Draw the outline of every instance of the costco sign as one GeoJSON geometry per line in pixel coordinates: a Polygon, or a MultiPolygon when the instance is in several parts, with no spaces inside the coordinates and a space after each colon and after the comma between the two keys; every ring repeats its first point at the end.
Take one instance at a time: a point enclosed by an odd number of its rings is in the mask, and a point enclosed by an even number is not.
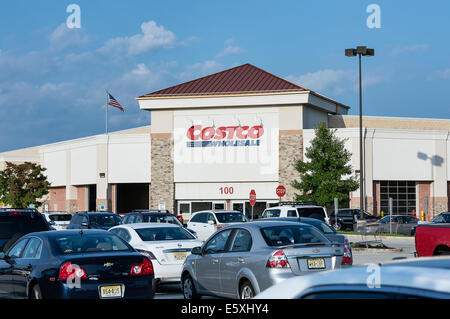
{"type": "Polygon", "coordinates": [[[238,126],[204,127],[201,125],[192,125],[187,131],[187,139],[188,137],[187,147],[218,147],[241,146],[259,146],[261,137],[264,133],[264,129],[261,125],[251,126],[238,126]]]}

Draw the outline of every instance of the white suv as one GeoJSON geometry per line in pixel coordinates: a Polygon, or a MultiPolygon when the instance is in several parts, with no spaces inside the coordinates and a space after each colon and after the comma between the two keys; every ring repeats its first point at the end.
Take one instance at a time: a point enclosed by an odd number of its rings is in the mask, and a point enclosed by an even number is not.
{"type": "Polygon", "coordinates": [[[313,218],[321,220],[329,224],[329,219],[325,208],[321,206],[318,206],[316,202],[310,201],[304,201],[300,202],[281,202],[279,206],[272,207],[265,209],[261,217],[262,218],[266,218],[301,217],[313,218]]]}
{"type": "Polygon", "coordinates": [[[210,237],[214,233],[218,230],[226,226],[231,223],[247,222],[248,221],[242,212],[236,211],[226,211],[228,210],[218,211],[209,210],[205,211],[200,211],[193,214],[187,224],[187,228],[195,231],[198,239],[204,241],[210,237]]]}

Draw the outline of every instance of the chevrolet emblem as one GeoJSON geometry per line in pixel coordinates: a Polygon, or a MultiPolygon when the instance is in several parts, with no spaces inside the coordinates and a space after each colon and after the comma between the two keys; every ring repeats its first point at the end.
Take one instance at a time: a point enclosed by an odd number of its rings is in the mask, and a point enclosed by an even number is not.
{"type": "Polygon", "coordinates": [[[106,263],[105,262],[104,267],[111,267],[115,264],[113,263],[106,263]]]}
{"type": "Polygon", "coordinates": [[[320,251],[321,250],[316,248],[311,251],[314,253],[319,253],[320,251]]]}

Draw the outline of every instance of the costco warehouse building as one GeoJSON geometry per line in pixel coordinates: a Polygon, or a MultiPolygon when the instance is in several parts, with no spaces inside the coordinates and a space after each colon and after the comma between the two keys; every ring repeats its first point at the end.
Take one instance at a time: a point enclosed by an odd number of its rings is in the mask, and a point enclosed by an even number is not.
{"type": "MultiPolygon", "coordinates": [[[[166,208],[187,218],[193,212],[205,209],[249,209],[248,197],[251,189],[256,191],[257,201],[255,208],[256,214],[279,201],[274,189],[282,184],[287,190],[284,200],[292,200],[296,191],[290,186],[293,180],[299,178],[294,166],[295,159],[303,159],[304,152],[314,135],[314,128],[320,121],[337,130],[337,136],[347,139],[345,146],[353,154],[351,159],[354,175],[359,173],[359,117],[347,115],[349,107],[322,95],[285,80],[249,64],[237,67],[138,97],[140,109],[151,112],[152,125],[105,134],[0,153],[0,170],[6,161],[17,162],[31,161],[43,164],[52,187],[45,201],[45,209],[75,211],[104,209],[122,213],[139,208],[166,208]]],[[[448,209],[450,189],[450,120],[377,117],[363,117],[365,206],[368,211],[377,214],[388,211],[388,198],[393,197],[393,213],[428,212],[427,219],[448,209]]],[[[359,190],[350,194],[350,207],[359,207],[359,190]]]]}

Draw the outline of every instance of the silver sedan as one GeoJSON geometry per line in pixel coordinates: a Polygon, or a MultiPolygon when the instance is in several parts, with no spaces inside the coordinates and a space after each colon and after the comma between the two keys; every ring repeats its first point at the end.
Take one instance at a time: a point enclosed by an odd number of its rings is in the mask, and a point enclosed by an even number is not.
{"type": "Polygon", "coordinates": [[[200,247],[194,248],[184,263],[181,278],[183,295],[185,299],[194,299],[206,295],[244,299],[251,298],[271,286],[289,278],[310,273],[334,269],[340,267],[343,255],[343,248],[333,244],[313,226],[301,223],[274,221],[275,222],[262,221],[229,225],[214,234],[200,247]]]}

